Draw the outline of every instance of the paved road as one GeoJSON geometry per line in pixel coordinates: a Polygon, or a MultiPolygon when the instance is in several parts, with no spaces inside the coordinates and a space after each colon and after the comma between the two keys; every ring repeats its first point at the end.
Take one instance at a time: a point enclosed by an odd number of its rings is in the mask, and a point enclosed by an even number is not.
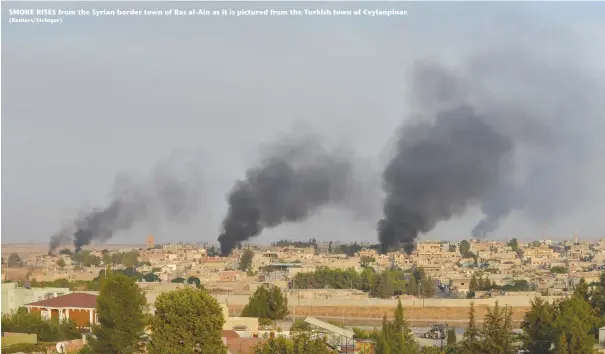
{"type": "MultiPolygon", "coordinates": [[[[422,346],[439,346],[446,344],[446,340],[437,340],[422,338],[423,334],[430,330],[430,327],[412,327],[411,329],[414,334],[416,341],[422,346]]],[[[348,329],[359,328],[364,330],[371,331],[375,329],[380,329],[380,323],[375,325],[348,325],[344,327],[348,329]]],[[[292,324],[292,321],[278,321],[276,325],[284,330],[289,330],[292,324]]],[[[460,341],[462,338],[465,328],[465,324],[460,327],[455,328],[457,340],[460,341]]],[[[441,321],[437,319],[432,320],[428,319],[427,322],[432,322],[438,323],[441,321]]],[[[522,332],[519,330],[514,328],[513,332],[517,333],[522,332]]],[[[469,321],[466,320],[461,322],[465,323],[469,321]]]]}
{"type": "MultiPolygon", "coordinates": [[[[311,316],[323,320],[331,320],[338,321],[339,323],[343,322],[346,324],[351,324],[352,326],[373,324],[376,323],[378,326],[382,321],[382,317],[354,317],[332,316],[311,316]]],[[[427,318],[425,319],[408,319],[409,322],[436,323],[446,322],[449,323],[455,323],[457,327],[460,322],[460,326],[464,326],[468,321],[468,319],[459,319],[461,320],[447,319],[448,320],[433,318],[427,318]]],[[[296,316],[297,319],[303,319],[308,316],[296,316]]],[[[484,320],[477,320],[476,323],[482,323],[484,320]]],[[[288,319],[292,319],[293,316],[288,316],[288,319]]]]}

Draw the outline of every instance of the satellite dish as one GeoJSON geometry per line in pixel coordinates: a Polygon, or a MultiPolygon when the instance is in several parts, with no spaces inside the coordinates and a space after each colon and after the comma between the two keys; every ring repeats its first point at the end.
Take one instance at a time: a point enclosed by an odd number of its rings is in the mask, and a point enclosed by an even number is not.
{"type": "Polygon", "coordinates": [[[56,344],[56,347],[57,353],[61,353],[62,354],[67,352],[67,342],[60,342],[56,344]]]}

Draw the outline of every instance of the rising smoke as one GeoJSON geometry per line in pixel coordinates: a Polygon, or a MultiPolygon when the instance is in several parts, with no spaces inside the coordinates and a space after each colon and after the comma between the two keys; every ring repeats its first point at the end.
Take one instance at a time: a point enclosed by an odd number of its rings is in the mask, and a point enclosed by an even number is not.
{"type": "Polygon", "coordinates": [[[403,247],[408,253],[414,249],[416,237],[432,230],[438,223],[463,214],[470,208],[478,206],[485,216],[472,230],[472,237],[484,238],[496,230],[512,211],[517,211],[529,220],[540,224],[566,212],[570,203],[581,203],[589,191],[583,175],[575,172],[589,170],[595,163],[596,154],[591,149],[598,138],[587,127],[597,122],[603,111],[596,98],[604,92],[596,89],[577,66],[561,66],[546,60],[533,49],[517,49],[474,58],[456,70],[435,63],[419,62],[410,71],[410,91],[408,95],[410,116],[398,134],[396,148],[383,173],[383,188],[386,194],[383,209],[383,217],[378,224],[378,233],[383,253],[392,247],[403,247]]]}
{"type": "Polygon", "coordinates": [[[385,218],[379,222],[379,238],[384,251],[399,242],[407,252],[413,249],[415,240],[419,233],[424,233],[433,229],[438,221],[447,220],[454,215],[462,213],[471,202],[481,199],[486,192],[497,187],[499,183],[499,178],[504,172],[500,163],[501,159],[511,152],[511,143],[507,138],[494,130],[470,107],[462,107],[447,110],[438,114],[434,123],[423,123],[404,127],[397,148],[396,154],[384,171],[384,188],[387,195],[384,207],[385,218]]]}
{"type": "Polygon", "coordinates": [[[223,222],[223,233],[218,237],[221,247],[221,254],[228,255],[237,244],[260,234],[264,228],[275,227],[283,223],[304,221],[325,206],[330,205],[347,207],[359,201],[349,195],[354,192],[354,165],[352,156],[346,152],[341,150],[329,151],[323,148],[317,136],[307,135],[293,139],[284,140],[269,149],[259,165],[248,170],[245,179],[237,182],[228,196],[229,211],[223,222]]]}
{"type": "Polygon", "coordinates": [[[96,209],[82,214],[71,223],[66,225],[50,238],[50,252],[54,251],[58,246],[67,242],[73,242],[77,251],[94,241],[104,242],[110,239],[116,232],[129,230],[138,223],[160,219],[182,223],[187,222],[193,214],[197,212],[200,206],[201,194],[201,171],[196,158],[184,153],[175,153],[169,158],[158,163],[150,172],[146,178],[136,178],[125,175],[119,175],[116,179],[111,195],[111,201],[106,207],[96,209]]]}

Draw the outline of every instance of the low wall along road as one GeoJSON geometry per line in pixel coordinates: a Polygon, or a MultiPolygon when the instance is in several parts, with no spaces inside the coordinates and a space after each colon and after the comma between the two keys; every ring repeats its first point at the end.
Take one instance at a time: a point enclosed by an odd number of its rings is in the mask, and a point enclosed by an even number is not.
{"type": "MultiPolygon", "coordinates": [[[[402,300],[406,318],[415,326],[422,326],[437,322],[445,322],[458,327],[466,323],[471,302],[475,303],[477,321],[481,322],[487,313],[488,308],[493,307],[497,300],[502,307],[508,306],[513,308],[513,322],[518,326],[526,313],[530,308],[530,300],[534,297],[526,296],[507,296],[485,299],[408,299],[402,300]]],[[[294,296],[289,296],[288,303],[291,317],[300,317],[311,316],[326,319],[330,319],[352,325],[373,324],[380,321],[385,313],[391,318],[397,305],[397,300],[373,299],[299,299],[294,296]]],[[[236,315],[240,313],[248,302],[249,297],[244,295],[219,295],[218,300],[227,304],[231,314],[236,315]]],[[[558,299],[554,297],[544,297],[550,302],[558,299]]]]}

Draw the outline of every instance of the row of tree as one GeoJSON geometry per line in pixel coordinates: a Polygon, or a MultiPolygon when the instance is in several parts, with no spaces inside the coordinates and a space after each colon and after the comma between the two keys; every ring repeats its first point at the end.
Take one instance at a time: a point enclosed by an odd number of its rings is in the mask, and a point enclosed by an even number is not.
{"type": "Polygon", "coordinates": [[[102,256],[100,257],[94,254],[88,250],[84,250],[74,254],[69,249],[65,249],[58,252],[61,254],[70,255],[73,261],[85,267],[105,265],[122,265],[128,267],[134,267],[143,264],[137,259],[141,256],[138,251],[134,250],[126,252],[115,252],[111,253],[106,249],[102,251],[102,256]]]}
{"type": "Polygon", "coordinates": [[[428,347],[418,348],[403,314],[403,308],[399,301],[393,321],[388,321],[385,314],[381,330],[370,333],[356,330],[356,338],[373,338],[376,344],[374,353],[379,354],[445,353],[452,354],[513,354],[522,349],[531,354],[594,354],[598,329],[605,324],[605,274],[604,272],[599,283],[590,285],[582,281],[576,289],[573,296],[564,300],[550,303],[541,298],[533,298],[531,309],[524,317],[522,324],[523,333],[519,335],[513,334],[512,308],[506,307],[502,308],[497,301],[493,308],[489,308],[481,327],[477,323],[474,304],[471,304],[469,311],[469,321],[461,341],[457,343],[454,328],[448,331],[446,348],[428,347]]]}
{"type": "MultiPolygon", "coordinates": [[[[516,338],[512,330],[512,311],[509,307],[501,308],[498,303],[487,311],[482,328],[477,324],[474,305],[470,307],[469,322],[461,341],[455,344],[455,336],[450,330],[447,349],[431,347],[419,348],[411,333],[399,300],[392,322],[384,316],[382,328],[366,336],[375,340],[377,354],[437,353],[470,354],[513,354],[521,347],[531,353],[540,354],[593,354],[597,329],[605,323],[605,273],[599,283],[590,286],[584,282],[580,283],[573,296],[568,299],[551,304],[539,298],[533,299],[531,310],[526,314],[522,324],[524,334],[516,338]]],[[[91,353],[135,353],[145,346],[142,335],[146,326],[151,329],[152,339],[146,346],[147,352],[172,354],[188,352],[213,353],[227,353],[221,338],[221,332],[224,320],[220,306],[216,300],[204,290],[190,287],[165,293],[159,296],[155,304],[155,315],[145,316],[147,305],[144,294],[132,277],[109,271],[108,276],[102,279],[101,291],[97,301],[99,324],[93,328],[93,337],[87,350],[91,353]]],[[[330,353],[324,342],[308,333],[308,327],[300,326],[300,332],[290,339],[276,338],[264,342],[255,349],[255,354],[276,353],[293,354],[330,353]]],[[[283,318],[288,314],[287,297],[276,287],[259,287],[244,310],[243,316],[253,316],[275,321],[283,318]]],[[[18,328],[24,320],[8,321],[9,317],[3,317],[2,329],[9,328],[40,332],[40,329],[18,328]]],[[[22,312],[20,316],[34,316],[22,312]]]]}
{"type": "Polygon", "coordinates": [[[521,325],[523,332],[520,336],[515,336],[512,331],[512,311],[508,308],[501,309],[498,304],[488,311],[481,329],[476,323],[474,306],[472,304],[469,313],[469,322],[461,342],[451,348],[450,353],[461,354],[511,354],[516,353],[519,347],[533,354],[593,354],[597,336],[598,329],[605,324],[605,272],[601,277],[600,282],[591,286],[582,280],[570,298],[551,303],[539,297],[532,300],[531,309],[525,315],[521,325]]]}
{"type": "Polygon", "coordinates": [[[20,257],[17,253],[11,253],[5,263],[5,261],[3,257],[2,258],[2,264],[5,264],[9,267],[14,268],[18,267],[22,267],[23,263],[20,257]]]}
{"type": "Polygon", "coordinates": [[[573,296],[566,300],[549,303],[539,298],[533,300],[531,309],[526,315],[522,324],[524,332],[523,341],[525,349],[536,354],[564,354],[569,353],[592,354],[599,328],[605,325],[605,272],[600,276],[600,282],[589,286],[583,279],[575,290],[573,296]]]}
{"type": "Polygon", "coordinates": [[[389,298],[395,295],[405,294],[417,296],[430,297],[434,297],[436,290],[436,286],[434,281],[420,268],[414,271],[410,270],[405,271],[395,268],[389,269],[379,273],[368,267],[364,268],[361,273],[352,268],[344,270],[325,267],[321,267],[312,272],[297,273],[293,280],[292,287],[296,289],[321,289],[325,288],[340,289],[355,289],[369,292],[371,296],[381,298],[389,298]]]}
{"type": "Polygon", "coordinates": [[[274,247],[285,247],[306,248],[312,247],[317,249],[318,245],[316,239],[312,238],[307,241],[308,242],[302,241],[294,241],[290,239],[286,239],[273,242],[272,245],[274,247]]]}
{"type": "Polygon", "coordinates": [[[271,338],[266,341],[261,343],[254,348],[254,354],[337,354],[337,351],[331,349],[321,337],[313,337],[309,331],[297,331],[290,339],[283,336],[279,336],[271,338]]]}

